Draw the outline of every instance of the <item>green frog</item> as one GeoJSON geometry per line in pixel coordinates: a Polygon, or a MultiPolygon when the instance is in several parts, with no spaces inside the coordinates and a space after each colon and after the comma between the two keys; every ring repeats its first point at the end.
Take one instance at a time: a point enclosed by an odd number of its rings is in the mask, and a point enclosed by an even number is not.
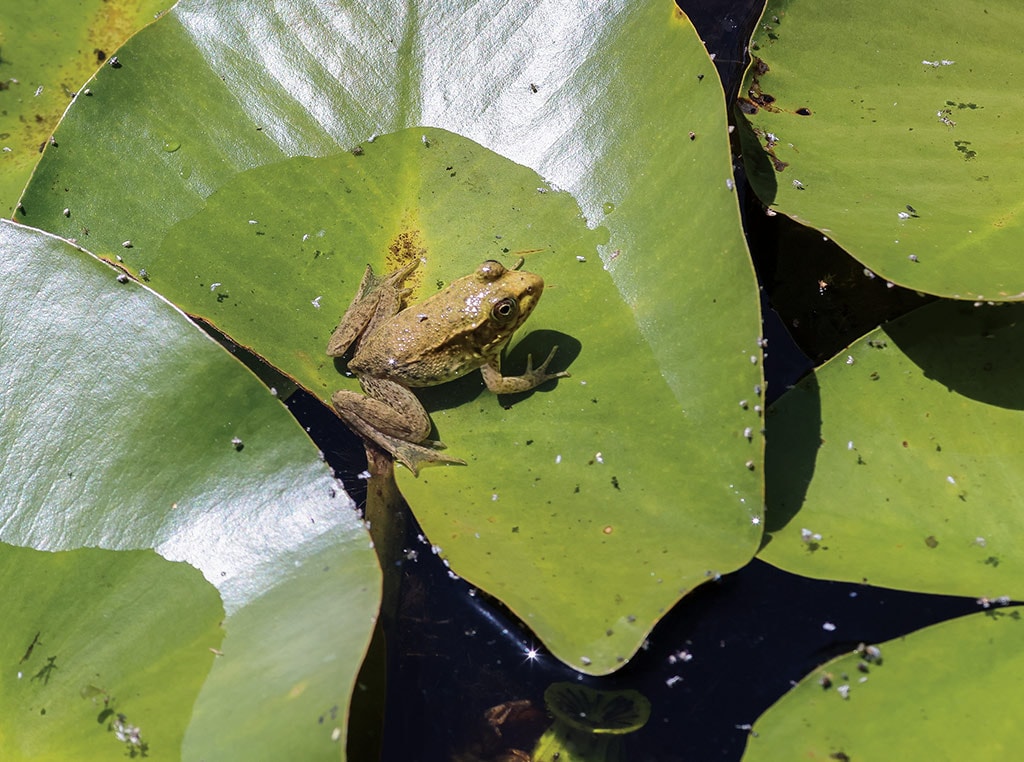
{"type": "Polygon", "coordinates": [[[525,322],[537,304],[545,284],[540,276],[519,270],[523,262],[521,258],[511,270],[495,260],[485,261],[471,274],[452,282],[447,288],[418,304],[401,309],[405,298],[412,292],[403,284],[419,264],[419,259],[385,276],[376,276],[368,264],[357,293],[328,342],[327,355],[339,357],[354,349],[347,366],[357,376],[366,395],[344,390],[333,393],[332,402],[339,416],[362,437],[382,448],[417,475],[422,464],[466,462],[440,453],[443,443],[427,439],[432,427],[427,413],[410,388],[440,385],[480,368],[487,388],[497,394],[526,392],[549,380],[570,376],[566,371],[547,372],[558,346],[553,347],[542,364],[535,369],[529,356],[524,374],[516,376],[502,376],[501,355],[514,332],[525,322]]]}

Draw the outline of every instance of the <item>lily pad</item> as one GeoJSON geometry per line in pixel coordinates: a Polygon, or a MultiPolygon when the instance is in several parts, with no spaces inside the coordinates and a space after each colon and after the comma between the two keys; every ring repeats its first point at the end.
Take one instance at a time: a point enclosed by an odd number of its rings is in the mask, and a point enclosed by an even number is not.
{"type": "Polygon", "coordinates": [[[838,657],[811,673],[755,722],[742,761],[747,762],[804,759],[852,761],[871,759],[1000,760],[1024,742],[1024,733],[1018,720],[1021,709],[1018,686],[1024,671],[1024,656],[1021,649],[1024,627],[1018,607],[971,615],[929,627],[907,636],[838,657]]]}
{"type": "Polygon", "coordinates": [[[1024,559],[1017,541],[1024,529],[1019,497],[1023,487],[1024,451],[1020,446],[1024,409],[1019,395],[1024,373],[1024,305],[975,306],[941,300],[871,332],[782,396],[768,411],[769,445],[767,457],[768,543],[759,556],[788,571],[820,578],[868,582],[874,585],[979,598],[1024,597],[1024,559]]]}
{"type": "Polygon", "coordinates": [[[965,299],[1024,299],[1024,275],[1015,252],[1022,231],[1018,206],[1024,183],[1016,169],[1023,152],[1014,126],[1024,120],[1024,106],[1006,94],[1020,88],[1021,71],[1009,64],[1019,53],[1019,12],[1014,6],[952,0],[894,6],[881,0],[826,5],[808,0],[770,0],[750,42],[751,57],[737,109],[750,126],[744,130],[744,156],[753,188],[764,203],[826,234],[872,270],[892,282],[924,292],[965,299]]]}
{"type": "Polygon", "coordinates": [[[101,66],[107,64],[114,50],[138,29],[152,20],[171,4],[170,0],[83,0],[70,4],[62,0],[39,0],[30,4],[14,3],[5,6],[0,23],[0,185],[0,207],[6,216],[13,212],[18,198],[60,118],[85,81],[101,66]]]}
{"type": "Polygon", "coordinates": [[[453,4],[409,17],[406,4],[376,6],[374,18],[331,4],[303,4],[302,11],[259,3],[182,3],[118,52],[124,66],[97,74],[94,99],[76,102],[59,129],[60,147],[45,156],[24,199],[22,220],[88,243],[188,311],[201,315],[327,401],[333,389],[356,386],[323,351],[368,262],[380,273],[410,255],[425,258],[412,299],[420,299],[492,257],[511,265],[520,254],[547,282],[546,294],[504,362],[511,373],[560,344],[554,366],[575,376],[525,397],[496,401],[471,377],[422,394],[441,438],[469,467],[432,469],[419,482],[400,476],[402,488],[427,533],[459,573],[509,603],[558,657],[584,671],[609,672],[630,658],[663,612],[695,586],[750,560],[761,531],[758,302],[733,190],[723,94],[712,64],[693,29],[672,3],[597,4],[581,17],[558,3],[453,4]],[[550,48],[531,43],[540,33],[561,42],[550,48]]]}
{"type": "Polygon", "coordinates": [[[0,582],[4,591],[4,627],[0,634],[0,658],[7,667],[5,678],[0,684],[0,705],[4,718],[2,741],[5,760],[72,759],[111,759],[124,756],[177,759],[195,701],[223,639],[223,611],[217,591],[189,564],[168,562],[152,551],[116,551],[88,549],[52,553],[0,544],[0,582]]]}
{"type": "MultiPolygon", "coordinates": [[[[262,756],[285,757],[299,749],[304,759],[337,758],[344,741],[349,699],[379,605],[380,572],[365,529],[308,438],[288,412],[254,376],[165,301],[138,284],[119,282],[114,269],[53,237],[8,223],[0,224],[0,301],[3,317],[0,361],[7,383],[0,419],[0,444],[7,455],[0,470],[0,541],[41,550],[69,550],[87,546],[118,550],[154,548],[166,559],[191,563],[219,590],[227,614],[222,654],[203,683],[184,745],[192,758],[250,759],[262,756]]],[[[139,603],[160,610],[174,601],[147,597],[139,603]]]]}

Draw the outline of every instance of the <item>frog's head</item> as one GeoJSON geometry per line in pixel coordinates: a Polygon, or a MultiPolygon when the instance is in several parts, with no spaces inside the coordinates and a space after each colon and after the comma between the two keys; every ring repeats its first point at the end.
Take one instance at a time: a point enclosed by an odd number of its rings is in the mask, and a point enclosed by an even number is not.
{"type": "Polygon", "coordinates": [[[516,269],[523,263],[521,259],[512,270],[493,260],[488,260],[481,264],[472,277],[478,286],[467,299],[467,306],[478,316],[474,333],[479,350],[485,357],[500,351],[512,335],[527,319],[536,305],[544,289],[543,279],[538,275],[516,269]]]}

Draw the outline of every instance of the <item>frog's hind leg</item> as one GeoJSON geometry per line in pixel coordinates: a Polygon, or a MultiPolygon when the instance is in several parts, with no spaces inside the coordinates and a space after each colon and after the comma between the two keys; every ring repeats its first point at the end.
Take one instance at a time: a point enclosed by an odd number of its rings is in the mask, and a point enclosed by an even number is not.
{"type": "Polygon", "coordinates": [[[341,418],[365,440],[371,441],[394,456],[400,462],[416,475],[421,466],[428,463],[466,464],[461,460],[447,456],[439,452],[445,445],[427,439],[431,426],[429,418],[412,392],[398,384],[368,378],[363,380],[363,386],[372,397],[341,389],[332,396],[333,405],[341,418]]]}
{"type": "Polygon", "coordinates": [[[384,276],[377,276],[370,265],[367,266],[357,291],[341,320],[329,340],[326,352],[330,357],[341,357],[365,334],[371,333],[378,323],[391,317],[401,309],[404,298],[410,293],[410,289],[404,288],[403,283],[419,265],[419,260],[415,259],[407,265],[384,276]]]}
{"type": "MultiPolygon", "coordinates": [[[[426,440],[422,443],[418,444],[390,437],[380,432],[369,432],[365,435],[377,447],[382,449],[411,471],[417,477],[422,466],[436,464],[467,465],[464,460],[448,456],[442,453],[440,449],[444,447],[443,443],[426,440]]],[[[358,426],[352,425],[356,430],[362,433],[358,426]]]]}
{"type": "MultiPolygon", "coordinates": [[[[360,422],[369,428],[391,437],[413,442],[420,442],[426,439],[431,429],[430,420],[421,406],[417,403],[415,407],[395,408],[402,403],[398,390],[388,390],[387,400],[383,400],[376,396],[368,396],[345,390],[339,390],[332,395],[332,402],[339,415],[347,422],[355,423],[360,422]]],[[[372,386],[372,379],[365,379],[363,385],[372,386]]],[[[403,387],[397,387],[410,396],[415,396],[403,387]]]]}

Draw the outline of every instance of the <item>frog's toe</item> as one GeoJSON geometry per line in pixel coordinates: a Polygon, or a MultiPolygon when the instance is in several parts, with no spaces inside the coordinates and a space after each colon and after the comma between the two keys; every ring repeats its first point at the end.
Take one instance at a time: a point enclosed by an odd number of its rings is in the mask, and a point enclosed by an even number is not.
{"type": "Polygon", "coordinates": [[[392,453],[396,461],[413,472],[413,476],[419,476],[421,467],[435,465],[465,466],[467,462],[459,458],[453,458],[446,455],[442,455],[435,450],[428,448],[422,448],[417,444],[413,444],[412,448],[403,448],[401,453],[392,453]]]}
{"type": "Polygon", "coordinates": [[[398,462],[405,466],[416,476],[424,465],[439,464],[466,465],[465,461],[446,455],[441,452],[445,447],[443,443],[431,440],[425,440],[421,442],[411,442],[401,438],[393,437],[379,431],[371,429],[362,431],[364,438],[368,438],[378,447],[386,451],[398,462]]]}
{"type": "MultiPolygon", "coordinates": [[[[396,460],[401,463],[412,472],[414,476],[418,476],[420,468],[424,466],[437,464],[466,465],[464,460],[448,456],[431,446],[402,441],[394,443],[397,444],[391,451],[396,460]]],[[[437,443],[443,448],[443,444],[437,443]]],[[[433,444],[428,440],[428,444],[433,444]]]]}
{"type": "Polygon", "coordinates": [[[525,375],[534,378],[537,385],[553,378],[566,378],[571,376],[567,371],[548,372],[547,369],[557,352],[558,346],[554,345],[546,358],[537,368],[533,368],[532,359],[532,355],[528,356],[527,361],[527,366],[525,375]]]}

